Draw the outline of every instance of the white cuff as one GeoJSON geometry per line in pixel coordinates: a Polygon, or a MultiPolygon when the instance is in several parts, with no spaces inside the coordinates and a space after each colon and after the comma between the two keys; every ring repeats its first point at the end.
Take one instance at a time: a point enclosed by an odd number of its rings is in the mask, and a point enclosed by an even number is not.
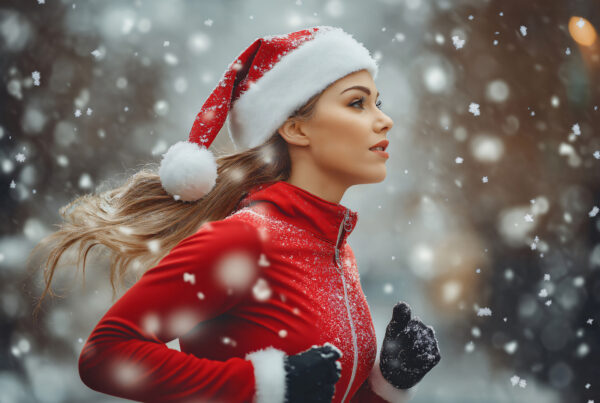
{"type": "Polygon", "coordinates": [[[388,382],[382,375],[379,364],[380,361],[378,356],[368,378],[368,381],[371,388],[375,393],[390,403],[404,403],[411,399],[414,395],[416,386],[408,389],[398,389],[388,382]]]}
{"type": "Polygon", "coordinates": [[[271,346],[264,349],[253,352],[246,355],[245,359],[251,361],[254,367],[255,383],[255,395],[253,403],[283,403],[285,399],[285,388],[286,384],[285,377],[284,358],[286,353],[271,346]]]}

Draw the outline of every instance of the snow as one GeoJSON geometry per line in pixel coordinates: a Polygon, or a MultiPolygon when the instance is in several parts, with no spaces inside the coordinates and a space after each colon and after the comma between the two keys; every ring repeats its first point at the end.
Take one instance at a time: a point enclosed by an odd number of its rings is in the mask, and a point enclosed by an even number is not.
{"type": "Polygon", "coordinates": [[[520,26],[520,31],[523,36],[526,36],[527,34],[527,27],[523,25],[520,26]]]}
{"type": "Polygon", "coordinates": [[[479,116],[480,114],[479,108],[480,106],[479,104],[472,102],[469,105],[469,112],[471,113],[475,116],[479,116]]]}
{"type": "Polygon", "coordinates": [[[575,135],[581,135],[581,133],[580,128],[578,123],[575,123],[572,127],[572,133],[575,135]]]}
{"type": "Polygon", "coordinates": [[[510,378],[510,381],[513,387],[517,385],[522,388],[525,388],[527,383],[525,379],[521,379],[519,376],[515,375],[510,378]]]}
{"type": "Polygon", "coordinates": [[[191,284],[194,285],[196,281],[195,280],[195,276],[193,273],[189,273],[185,272],[183,275],[183,281],[191,284]]]}
{"type": "Polygon", "coordinates": [[[479,308],[477,314],[477,316],[491,316],[492,314],[492,312],[490,308],[486,307],[482,308],[479,308]]]}
{"type": "Polygon", "coordinates": [[[465,41],[464,39],[460,39],[458,35],[453,35],[451,38],[456,49],[461,49],[464,45],[465,41]]]}
{"type": "Polygon", "coordinates": [[[39,71],[35,71],[33,72],[32,73],[32,77],[34,81],[34,85],[37,86],[41,85],[40,84],[40,80],[41,76],[39,71]]]}

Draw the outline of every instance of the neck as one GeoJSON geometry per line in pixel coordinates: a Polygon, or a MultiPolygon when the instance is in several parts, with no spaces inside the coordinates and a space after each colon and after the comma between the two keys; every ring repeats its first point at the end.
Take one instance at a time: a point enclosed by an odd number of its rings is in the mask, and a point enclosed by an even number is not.
{"type": "Polygon", "coordinates": [[[297,175],[292,171],[289,179],[284,182],[286,182],[303,189],[323,199],[336,204],[339,204],[347,188],[347,186],[339,184],[340,183],[327,179],[305,175],[297,175]]]}

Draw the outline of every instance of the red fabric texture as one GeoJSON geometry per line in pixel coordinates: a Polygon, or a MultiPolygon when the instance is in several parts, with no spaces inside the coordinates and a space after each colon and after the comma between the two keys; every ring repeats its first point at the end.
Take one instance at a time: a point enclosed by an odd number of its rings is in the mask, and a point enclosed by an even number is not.
{"type": "Polygon", "coordinates": [[[241,202],[236,211],[224,219],[205,224],[194,234],[184,239],[154,267],[148,270],[107,312],[93,330],[85,344],[79,359],[80,376],[85,384],[97,391],[137,401],[154,402],[252,402],[256,392],[253,363],[243,358],[246,354],[271,346],[292,355],[329,341],[343,352],[341,377],[336,385],[333,402],[386,402],[370,389],[367,378],[375,361],[377,346],[370,310],[361,287],[354,254],[346,240],[357,223],[358,214],[342,205],[329,202],[283,180],[255,187],[241,202]],[[178,338],[182,351],[167,348],[165,343],[178,338]],[[339,238],[339,261],[335,257],[336,242],[339,238]]]}

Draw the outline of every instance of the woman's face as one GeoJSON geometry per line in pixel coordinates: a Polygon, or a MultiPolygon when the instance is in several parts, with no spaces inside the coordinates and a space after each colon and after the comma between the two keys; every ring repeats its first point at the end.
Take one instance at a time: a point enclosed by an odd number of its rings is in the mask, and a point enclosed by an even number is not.
{"type": "Polygon", "coordinates": [[[357,184],[382,182],[385,178],[387,157],[369,149],[384,139],[393,125],[392,119],[381,110],[376,86],[370,73],[366,70],[361,70],[344,77],[333,83],[323,92],[316,105],[312,117],[307,121],[299,121],[296,127],[282,133],[288,143],[292,165],[292,175],[309,175],[316,181],[334,183],[347,187],[357,184]]]}

